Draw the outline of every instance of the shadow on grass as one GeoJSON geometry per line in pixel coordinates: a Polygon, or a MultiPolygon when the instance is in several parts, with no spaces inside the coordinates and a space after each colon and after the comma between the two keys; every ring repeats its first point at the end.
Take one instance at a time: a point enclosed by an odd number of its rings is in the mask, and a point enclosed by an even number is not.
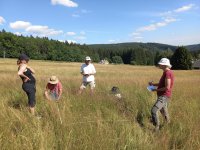
{"type": "Polygon", "coordinates": [[[136,118],[137,121],[140,126],[140,127],[144,127],[144,114],[140,111],[138,111],[136,118]]]}
{"type": "Polygon", "coordinates": [[[7,101],[9,102],[7,103],[9,107],[11,107],[15,109],[22,110],[22,107],[26,105],[22,104],[24,103],[18,100],[9,100],[11,101],[7,101]]]}

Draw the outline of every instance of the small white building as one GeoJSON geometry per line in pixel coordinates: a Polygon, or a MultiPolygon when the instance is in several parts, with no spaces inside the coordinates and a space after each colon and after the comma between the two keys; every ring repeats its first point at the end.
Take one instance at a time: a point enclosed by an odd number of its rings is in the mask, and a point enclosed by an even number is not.
{"type": "Polygon", "coordinates": [[[110,63],[106,60],[104,59],[100,61],[99,64],[106,64],[106,65],[110,63]]]}
{"type": "Polygon", "coordinates": [[[196,60],[196,62],[195,60],[192,66],[193,69],[200,69],[200,60],[196,60]]]}

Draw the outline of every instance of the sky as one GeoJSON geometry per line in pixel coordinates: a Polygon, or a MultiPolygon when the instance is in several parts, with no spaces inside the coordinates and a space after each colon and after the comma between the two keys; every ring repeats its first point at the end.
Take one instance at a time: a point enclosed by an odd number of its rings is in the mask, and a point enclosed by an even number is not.
{"type": "Polygon", "coordinates": [[[195,44],[200,44],[200,0],[0,0],[0,30],[5,29],[7,32],[11,32],[17,35],[47,37],[51,39],[62,41],[74,42],[82,44],[105,44],[131,42],[144,42],[142,43],[153,42],[181,46],[195,44]]]}

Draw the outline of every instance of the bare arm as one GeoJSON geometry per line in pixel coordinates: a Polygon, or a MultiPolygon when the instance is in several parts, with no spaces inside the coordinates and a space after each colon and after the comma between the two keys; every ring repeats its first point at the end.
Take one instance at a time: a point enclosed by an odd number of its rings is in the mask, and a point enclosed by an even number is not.
{"type": "Polygon", "coordinates": [[[27,65],[24,64],[20,66],[18,71],[18,75],[25,78],[24,81],[24,82],[28,82],[26,81],[30,80],[25,74],[24,76],[24,72],[26,69],[27,65]]]}
{"type": "Polygon", "coordinates": [[[62,87],[59,92],[58,100],[59,100],[62,94],[62,87]]]}
{"type": "Polygon", "coordinates": [[[48,87],[46,85],[45,93],[44,91],[45,97],[48,101],[49,100],[50,100],[48,93],[48,87]]]}

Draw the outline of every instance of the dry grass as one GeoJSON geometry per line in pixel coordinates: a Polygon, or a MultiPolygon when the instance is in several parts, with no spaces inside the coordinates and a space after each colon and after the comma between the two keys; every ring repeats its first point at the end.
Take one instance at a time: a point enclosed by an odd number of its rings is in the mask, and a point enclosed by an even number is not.
{"type": "Polygon", "coordinates": [[[36,71],[37,87],[37,114],[43,116],[40,120],[30,115],[27,109],[27,98],[21,87],[21,80],[17,75],[16,59],[0,59],[0,76],[1,80],[0,91],[1,98],[0,99],[0,149],[22,149],[26,150],[39,149],[43,150],[56,149],[131,149],[187,149],[200,149],[200,130],[199,121],[200,105],[199,101],[200,93],[200,73],[198,70],[186,71],[175,71],[175,86],[169,108],[171,119],[171,123],[163,128],[159,133],[152,132],[153,126],[149,123],[150,111],[156,97],[155,93],[151,93],[146,90],[147,82],[151,80],[158,81],[162,73],[162,71],[154,67],[131,66],[125,65],[104,65],[94,64],[97,70],[95,95],[91,97],[87,89],[81,96],[77,96],[76,92],[81,83],[80,67],[80,63],[49,62],[43,61],[31,61],[29,65],[33,67],[36,71]],[[64,93],[62,99],[59,103],[47,102],[43,96],[44,90],[48,79],[52,75],[58,76],[62,83],[64,88],[64,93]],[[114,85],[119,87],[125,98],[124,101],[116,101],[108,92],[114,85]]]}

